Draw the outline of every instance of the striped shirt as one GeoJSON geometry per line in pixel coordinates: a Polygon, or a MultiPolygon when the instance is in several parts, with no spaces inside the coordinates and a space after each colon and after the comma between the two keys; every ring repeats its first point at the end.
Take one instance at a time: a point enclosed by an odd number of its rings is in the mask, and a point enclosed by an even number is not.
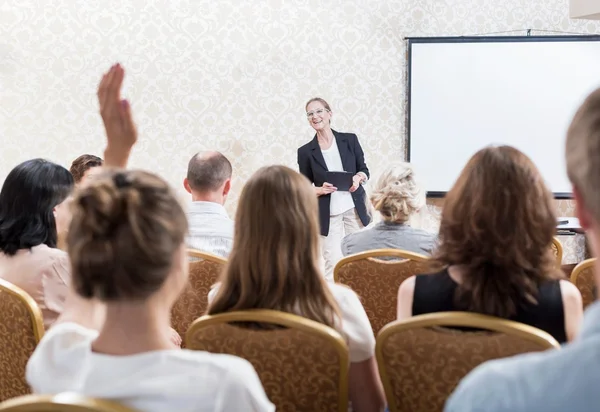
{"type": "Polygon", "coordinates": [[[224,207],[220,204],[212,202],[200,201],[190,203],[187,215],[189,224],[189,233],[186,242],[188,247],[193,249],[227,258],[231,250],[233,244],[234,222],[229,217],[224,207]]]}

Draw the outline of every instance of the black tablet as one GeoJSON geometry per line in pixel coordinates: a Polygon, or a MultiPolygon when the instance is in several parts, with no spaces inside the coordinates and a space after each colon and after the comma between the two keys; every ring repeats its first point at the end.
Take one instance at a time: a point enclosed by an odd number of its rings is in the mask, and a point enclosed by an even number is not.
{"type": "Polygon", "coordinates": [[[349,191],[349,190],[353,184],[353,173],[349,172],[327,171],[326,174],[326,181],[336,187],[338,191],[349,191]]]}

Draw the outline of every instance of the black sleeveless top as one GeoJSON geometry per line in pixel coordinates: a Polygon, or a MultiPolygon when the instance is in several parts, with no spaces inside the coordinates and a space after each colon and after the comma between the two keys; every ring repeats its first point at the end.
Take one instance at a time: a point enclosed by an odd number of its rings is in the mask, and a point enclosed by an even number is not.
{"type": "MultiPolygon", "coordinates": [[[[564,318],[564,311],[559,280],[544,282],[539,289],[537,299],[538,305],[526,304],[519,308],[517,314],[509,319],[533,326],[545,331],[554,337],[560,343],[567,342],[564,318]]],[[[455,306],[454,301],[455,291],[459,285],[451,278],[446,269],[438,273],[433,274],[417,275],[414,290],[412,312],[413,316],[435,312],[460,311],[455,306]]]]}

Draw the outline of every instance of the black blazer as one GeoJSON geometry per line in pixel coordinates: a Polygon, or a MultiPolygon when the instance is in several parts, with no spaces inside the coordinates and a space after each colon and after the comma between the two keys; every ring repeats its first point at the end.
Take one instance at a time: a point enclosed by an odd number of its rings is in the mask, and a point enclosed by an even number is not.
{"type": "MultiPolygon", "coordinates": [[[[322,186],[326,179],[327,167],[316,136],[311,141],[298,149],[298,159],[299,171],[311,181],[316,186],[322,186]]],[[[364,154],[356,135],[351,133],[341,133],[332,130],[335,137],[344,169],[344,171],[353,173],[364,172],[368,178],[370,175],[364,160],[364,154]]],[[[329,231],[330,215],[330,205],[331,195],[323,195],[318,198],[321,235],[327,236],[329,231]]],[[[352,195],[357,213],[364,227],[370,223],[371,219],[367,212],[365,200],[366,194],[362,184],[352,195]]]]}

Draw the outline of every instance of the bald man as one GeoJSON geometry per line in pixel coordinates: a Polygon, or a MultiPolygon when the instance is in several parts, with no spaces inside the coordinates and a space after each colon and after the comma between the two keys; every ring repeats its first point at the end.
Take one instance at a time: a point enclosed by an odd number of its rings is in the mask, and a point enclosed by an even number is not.
{"type": "Polygon", "coordinates": [[[192,195],[192,202],[188,210],[189,232],[187,243],[188,247],[227,258],[232,248],[234,227],[233,221],[229,217],[224,207],[226,199],[231,187],[232,167],[228,159],[222,154],[218,152],[202,152],[193,156],[189,162],[187,176],[184,180],[185,190],[192,195]]]}

